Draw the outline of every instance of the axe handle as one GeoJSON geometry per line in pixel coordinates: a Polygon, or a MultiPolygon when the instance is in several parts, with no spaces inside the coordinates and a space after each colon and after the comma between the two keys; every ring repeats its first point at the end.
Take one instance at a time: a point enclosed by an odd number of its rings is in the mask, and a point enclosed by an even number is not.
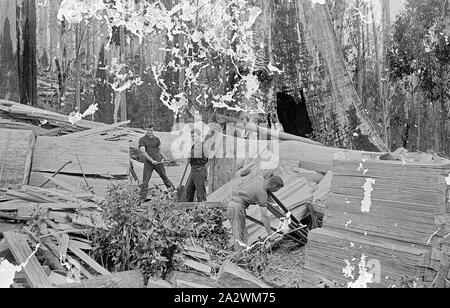
{"type": "Polygon", "coordinates": [[[186,165],[181,181],[179,187],[181,187],[183,183],[185,176],[186,175],[189,164],[189,161],[186,165]]]}

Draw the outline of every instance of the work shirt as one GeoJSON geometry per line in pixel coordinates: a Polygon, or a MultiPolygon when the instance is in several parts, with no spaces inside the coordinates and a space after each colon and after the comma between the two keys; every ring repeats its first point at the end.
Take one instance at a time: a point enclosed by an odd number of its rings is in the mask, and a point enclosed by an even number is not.
{"type": "Polygon", "coordinates": [[[191,156],[189,160],[191,166],[195,166],[199,167],[204,166],[208,163],[208,159],[206,156],[205,150],[202,142],[197,142],[199,143],[194,144],[191,149],[191,156]]]}
{"type": "Polygon", "coordinates": [[[145,147],[145,150],[150,157],[154,160],[158,162],[162,161],[163,157],[161,156],[160,151],[161,142],[159,138],[155,136],[152,137],[154,138],[150,138],[146,135],[140,139],[139,142],[139,148],[144,147],[145,147]]]}
{"type": "Polygon", "coordinates": [[[245,184],[234,193],[231,200],[239,203],[243,205],[247,208],[251,205],[258,204],[262,207],[266,207],[269,203],[269,196],[267,191],[265,188],[265,180],[261,177],[256,177],[252,182],[245,184]]]}

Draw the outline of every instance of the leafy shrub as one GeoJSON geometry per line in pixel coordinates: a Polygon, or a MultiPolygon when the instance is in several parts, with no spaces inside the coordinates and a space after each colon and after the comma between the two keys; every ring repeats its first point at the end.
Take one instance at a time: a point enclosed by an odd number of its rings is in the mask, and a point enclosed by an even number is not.
{"type": "Polygon", "coordinates": [[[203,243],[208,244],[213,247],[223,247],[221,241],[226,245],[228,234],[221,224],[225,219],[220,211],[197,208],[191,211],[181,210],[176,208],[175,196],[156,188],[150,191],[150,201],[145,203],[140,202],[138,185],[129,183],[115,183],[110,186],[108,195],[103,206],[103,216],[109,227],[107,231],[101,230],[93,231],[92,238],[94,246],[94,257],[111,271],[124,271],[136,269],[142,270],[146,279],[150,276],[158,276],[164,278],[172,270],[179,266],[180,257],[185,241],[191,237],[197,238],[203,243]]]}

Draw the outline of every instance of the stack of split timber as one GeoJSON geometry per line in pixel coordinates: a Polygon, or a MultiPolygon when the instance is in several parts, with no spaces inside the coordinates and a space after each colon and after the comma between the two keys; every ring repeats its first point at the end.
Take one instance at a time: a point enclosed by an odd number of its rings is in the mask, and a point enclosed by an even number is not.
{"type": "Polygon", "coordinates": [[[450,272],[450,212],[446,179],[449,175],[450,163],[421,163],[390,161],[370,161],[334,161],[331,191],[326,203],[326,213],[322,229],[317,229],[309,233],[305,265],[305,279],[314,286],[320,283],[332,286],[346,286],[364,277],[360,266],[374,276],[367,287],[397,287],[413,279],[421,285],[444,287],[449,286],[450,272]]]}
{"type": "Polygon", "coordinates": [[[112,274],[91,258],[88,253],[93,249],[90,242],[85,235],[94,228],[101,229],[107,229],[107,225],[103,221],[97,207],[94,195],[66,190],[38,188],[24,185],[19,189],[14,190],[10,189],[3,190],[0,195],[0,257],[3,266],[8,263],[18,266],[12,286],[17,288],[70,287],[143,287],[143,278],[140,272],[129,272],[112,274]]]}
{"type": "MultiPolygon", "coordinates": [[[[111,180],[124,180],[130,176],[136,181],[142,181],[143,163],[139,161],[138,141],[145,134],[145,130],[125,127],[131,122],[129,121],[108,125],[107,124],[82,120],[75,123],[71,123],[68,116],[29,106],[5,100],[0,100],[0,171],[3,165],[3,172],[0,172],[0,184],[22,184],[22,179],[26,178],[24,184],[39,185],[46,181],[46,176],[53,174],[71,160],[73,164],[67,165],[58,172],[55,179],[76,187],[92,188],[98,196],[104,197],[111,180]],[[47,156],[45,150],[57,148],[53,155],[47,156]],[[37,145],[37,153],[39,157],[30,162],[35,149],[37,145]],[[65,152],[62,158],[55,160],[51,159],[56,155],[60,155],[61,151],[65,152]],[[89,151],[94,156],[89,160],[83,159],[89,151]],[[31,167],[33,163],[37,167],[31,172],[26,168],[31,167]],[[57,168],[47,163],[62,163],[57,168]],[[123,168],[118,169],[127,164],[127,172],[123,174],[123,168]],[[83,177],[79,164],[86,169],[83,177]],[[111,162],[113,168],[104,169],[111,162]],[[89,168],[89,166],[98,165],[99,168],[89,168]],[[125,152],[131,153],[125,158],[125,152]],[[80,163],[76,158],[77,154],[80,158],[80,163]]],[[[175,159],[171,154],[171,147],[180,134],[165,133],[157,132],[156,136],[162,140],[162,149],[170,159],[175,159]]],[[[174,166],[167,166],[167,174],[174,183],[180,183],[183,174],[185,163],[174,166]]],[[[157,176],[153,176],[149,185],[163,185],[162,180],[157,176]]]]}
{"type": "Polygon", "coordinates": [[[0,127],[14,128],[18,128],[18,127],[31,129],[48,136],[56,136],[64,134],[68,134],[85,130],[98,128],[105,125],[105,124],[82,120],[74,124],[70,122],[68,116],[29,106],[6,100],[0,100],[0,127]]]}
{"type": "Polygon", "coordinates": [[[87,139],[80,138],[75,140],[58,137],[37,137],[36,141],[31,150],[33,154],[33,158],[30,168],[29,180],[25,183],[35,186],[39,186],[46,182],[63,187],[65,186],[74,187],[79,190],[89,191],[89,187],[100,197],[106,196],[106,189],[112,180],[126,180],[130,173],[130,167],[129,148],[127,144],[102,141],[93,142],[87,139]]]}

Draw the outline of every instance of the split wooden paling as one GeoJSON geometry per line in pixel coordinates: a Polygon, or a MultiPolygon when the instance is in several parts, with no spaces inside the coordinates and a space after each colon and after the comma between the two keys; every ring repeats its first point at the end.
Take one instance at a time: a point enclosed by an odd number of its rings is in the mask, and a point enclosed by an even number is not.
{"type": "Polygon", "coordinates": [[[370,287],[399,287],[402,281],[413,279],[419,284],[443,286],[446,278],[450,273],[450,240],[450,214],[447,197],[448,191],[446,180],[450,170],[450,164],[431,163],[427,164],[410,162],[406,163],[395,161],[334,161],[331,194],[326,202],[326,213],[323,223],[323,228],[315,230],[309,233],[305,264],[307,279],[313,285],[319,282],[319,277],[324,277],[323,281],[332,281],[335,285],[329,286],[344,286],[355,281],[362,273],[358,271],[359,266],[366,265],[366,270],[375,275],[370,287]],[[354,269],[352,278],[345,276],[343,271],[354,269]],[[372,184],[370,188],[363,186],[368,179],[372,184]],[[363,212],[364,203],[366,207],[363,212]]]}
{"type": "MultiPolygon", "coordinates": [[[[82,251],[92,249],[89,245],[84,243],[84,239],[79,236],[86,232],[86,224],[74,218],[84,217],[91,221],[95,220],[95,212],[86,211],[86,209],[97,209],[97,204],[91,200],[95,197],[79,199],[73,196],[69,190],[65,192],[42,188],[24,186],[19,190],[5,190],[6,194],[12,196],[11,200],[0,203],[0,213],[8,213],[8,218],[12,221],[18,221],[32,219],[38,219],[34,226],[22,229],[26,232],[18,232],[20,227],[3,233],[3,243],[12,253],[17,264],[23,266],[27,284],[31,287],[51,287],[56,285],[50,281],[50,277],[54,278],[59,277],[57,272],[46,273],[32,253],[32,247],[40,246],[41,253],[54,270],[64,270],[67,275],[67,270],[60,266],[58,259],[67,255],[68,251],[87,264],[94,270],[102,274],[110,274],[103,268],[82,251]],[[45,223],[47,227],[39,226],[39,221],[45,223]],[[32,233],[30,228],[37,228],[32,233]],[[44,253],[51,250],[52,254],[44,253]]],[[[92,277],[85,268],[84,271],[87,279],[92,277]]],[[[62,283],[68,283],[67,279],[62,283]]]]}

